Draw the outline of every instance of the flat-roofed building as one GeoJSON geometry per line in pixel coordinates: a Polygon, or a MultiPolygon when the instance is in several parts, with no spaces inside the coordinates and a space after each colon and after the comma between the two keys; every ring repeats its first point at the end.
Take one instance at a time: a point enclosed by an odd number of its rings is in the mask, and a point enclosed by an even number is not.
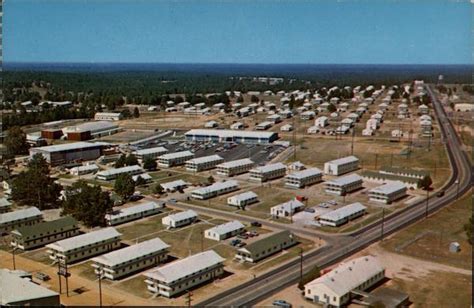
{"type": "Polygon", "coordinates": [[[158,166],[167,168],[175,166],[184,165],[186,161],[190,160],[190,159],[194,158],[194,153],[193,153],[189,151],[179,151],[181,152],[170,153],[162,155],[158,157],[158,166]]]}
{"type": "Polygon", "coordinates": [[[319,224],[335,227],[339,226],[346,223],[351,220],[364,215],[366,211],[366,207],[360,203],[356,202],[342,207],[322,215],[319,218],[319,224]]]}
{"type": "Polygon", "coordinates": [[[397,200],[407,195],[407,187],[403,182],[399,181],[390,181],[376,188],[371,189],[368,193],[370,201],[379,202],[389,204],[396,200],[397,200]]]}
{"type": "Polygon", "coordinates": [[[94,117],[94,120],[99,121],[118,121],[123,119],[123,117],[122,113],[116,112],[97,112],[94,117]]]}
{"type": "Polygon", "coordinates": [[[87,140],[104,136],[108,136],[116,133],[121,130],[119,126],[109,121],[91,121],[74,126],[70,126],[63,129],[64,134],[66,134],[68,140],[81,141],[87,140]]]}
{"type": "Polygon", "coordinates": [[[51,221],[45,221],[29,226],[18,227],[11,232],[11,246],[19,249],[26,250],[43,246],[50,243],[67,238],[75,236],[79,234],[79,229],[77,221],[73,218],[68,216],[51,221]]]}
{"type": "Polygon", "coordinates": [[[212,169],[216,167],[219,164],[224,162],[224,160],[221,156],[217,155],[211,155],[207,156],[196,158],[186,161],[186,168],[188,171],[197,172],[212,169]]]}
{"type": "Polygon", "coordinates": [[[101,229],[56,242],[46,245],[48,249],[49,258],[56,262],[65,262],[70,263],[81,260],[104,253],[111,251],[120,247],[121,234],[113,227],[109,227],[101,229]]]}
{"type": "Polygon", "coordinates": [[[282,163],[273,163],[275,164],[270,164],[263,166],[257,167],[251,170],[250,171],[250,180],[259,182],[263,182],[285,176],[286,172],[286,166],[282,163]]]}
{"type": "Polygon", "coordinates": [[[138,272],[146,268],[152,267],[165,261],[168,256],[168,250],[170,246],[164,242],[159,238],[154,238],[117,250],[116,250],[92,259],[94,270],[98,276],[101,272],[104,277],[111,280],[115,280],[130,274],[138,272]]]}
{"type": "Polygon", "coordinates": [[[314,184],[322,181],[322,171],[317,168],[311,168],[295,172],[290,174],[285,177],[285,186],[292,188],[300,188],[314,184]]]}
{"type": "Polygon", "coordinates": [[[127,166],[119,168],[113,168],[103,171],[101,171],[96,174],[96,178],[100,180],[108,181],[116,179],[119,175],[124,174],[129,174],[132,176],[145,173],[141,166],[135,165],[131,165],[133,166],[127,166]]]}
{"type": "Polygon", "coordinates": [[[348,156],[346,157],[330,161],[325,163],[324,166],[324,173],[328,175],[334,175],[338,176],[349,172],[357,170],[359,167],[359,160],[357,157],[353,156],[348,156]]]}
{"type": "Polygon", "coordinates": [[[314,118],[316,114],[314,111],[305,111],[300,114],[301,121],[302,120],[310,120],[314,119],[314,118]]]}
{"type": "Polygon", "coordinates": [[[5,213],[9,211],[12,203],[5,198],[0,198],[0,214],[5,213]]]}
{"type": "Polygon", "coordinates": [[[251,191],[248,191],[243,193],[229,197],[227,200],[227,204],[241,208],[243,208],[247,206],[248,205],[258,202],[258,198],[257,194],[251,191]]]}
{"type": "Polygon", "coordinates": [[[294,236],[288,230],[283,230],[272,234],[266,237],[251,243],[246,246],[239,249],[237,251],[235,258],[240,261],[245,262],[249,262],[254,263],[294,245],[298,243],[297,242],[294,236]]]}
{"type": "Polygon", "coordinates": [[[34,207],[29,207],[31,208],[22,209],[10,212],[5,212],[7,213],[0,214],[0,235],[11,231],[20,227],[27,226],[35,225],[43,220],[42,212],[38,208],[34,207]]]}
{"type": "Polygon", "coordinates": [[[304,297],[318,304],[333,307],[343,307],[350,303],[351,299],[358,295],[351,293],[354,291],[364,291],[378,283],[385,278],[385,270],[374,256],[363,256],[340,264],[329,272],[314,280],[308,283],[304,287],[304,297]]]}
{"type": "Polygon", "coordinates": [[[172,192],[186,188],[188,185],[188,183],[182,180],[176,180],[171,182],[161,183],[160,185],[163,189],[163,190],[168,192],[172,192]]]}
{"type": "Polygon", "coordinates": [[[304,204],[301,202],[295,199],[294,199],[287,202],[279,204],[275,206],[271,207],[270,212],[271,216],[274,217],[288,217],[301,210],[304,208],[304,204]]]}
{"type": "Polygon", "coordinates": [[[133,152],[134,154],[137,158],[138,159],[142,161],[149,158],[153,159],[157,159],[160,156],[164,154],[168,153],[168,151],[165,147],[159,146],[160,147],[155,147],[144,149],[137,150],[133,152]]]}
{"type": "Polygon", "coordinates": [[[204,232],[204,237],[212,240],[221,241],[241,233],[245,230],[245,226],[240,222],[236,220],[234,220],[214,227],[206,230],[204,232]]]}
{"type": "Polygon", "coordinates": [[[108,225],[111,226],[120,224],[134,220],[140,219],[149,216],[156,214],[161,213],[164,205],[160,205],[155,202],[147,202],[129,207],[120,209],[109,214],[105,214],[105,219],[108,225]]]}
{"type": "Polygon", "coordinates": [[[211,198],[237,190],[239,189],[239,185],[237,181],[231,180],[221,182],[217,182],[205,187],[199,188],[191,192],[191,196],[196,199],[203,200],[211,198]]]}
{"type": "Polygon", "coordinates": [[[99,171],[99,167],[97,165],[93,164],[87,164],[89,165],[85,165],[71,168],[70,170],[70,174],[73,175],[77,176],[94,173],[98,171],[99,171]]]}
{"type": "Polygon", "coordinates": [[[171,214],[167,216],[162,218],[162,224],[166,226],[168,227],[166,228],[176,228],[190,224],[194,222],[198,219],[198,216],[196,212],[192,210],[188,210],[186,211],[180,212],[173,214],[171,214]]]}
{"type": "Polygon", "coordinates": [[[42,147],[38,147],[30,148],[29,152],[31,157],[38,153],[42,155],[51,166],[56,166],[73,162],[82,161],[94,160],[100,157],[104,146],[105,145],[102,143],[74,142],[75,143],[69,143],[46,146],[42,147]]]}
{"type": "Polygon", "coordinates": [[[232,176],[248,172],[249,171],[254,167],[254,162],[250,159],[246,158],[244,159],[234,160],[217,165],[217,174],[219,175],[228,176],[232,176]]]}
{"type": "Polygon", "coordinates": [[[362,188],[363,180],[359,175],[355,174],[351,174],[346,176],[328,181],[325,182],[325,190],[327,193],[334,194],[342,196],[346,194],[356,190],[362,188]]]}
{"type": "Polygon", "coordinates": [[[274,122],[268,121],[264,121],[260,123],[255,126],[255,129],[258,130],[266,130],[270,128],[274,125],[274,122]]]}
{"type": "Polygon", "coordinates": [[[154,269],[144,274],[146,278],[147,289],[153,293],[169,298],[186,291],[197,286],[216,279],[224,274],[224,263],[225,259],[212,250],[208,250],[154,269]]]}
{"type": "Polygon", "coordinates": [[[202,141],[225,142],[232,142],[248,144],[265,144],[270,143],[278,139],[278,134],[274,132],[260,132],[252,131],[230,130],[208,129],[193,129],[188,131],[185,135],[187,141],[202,141]]]}
{"type": "Polygon", "coordinates": [[[59,294],[35,283],[29,279],[21,276],[14,272],[7,269],[0,269],[0,307],[10,307],[8,306],[16,307],[39,306],[50,307],[61,307],[59,294]]]}

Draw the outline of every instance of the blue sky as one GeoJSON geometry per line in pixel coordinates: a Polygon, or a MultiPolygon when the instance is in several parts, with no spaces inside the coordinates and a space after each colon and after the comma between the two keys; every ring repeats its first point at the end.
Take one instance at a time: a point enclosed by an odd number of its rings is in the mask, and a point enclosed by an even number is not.
{"type": "Polygon", "coordinates": [[[130,62],[213,63],[310,63],[437,64],[472,63],[471,15],[472,5],[467,1],[388,1],[381,0],[337,1],[233,0],[219,1],[115,0],[8,0],[4,5],[3,45],[4,61],[27,62],[130,62]]]}

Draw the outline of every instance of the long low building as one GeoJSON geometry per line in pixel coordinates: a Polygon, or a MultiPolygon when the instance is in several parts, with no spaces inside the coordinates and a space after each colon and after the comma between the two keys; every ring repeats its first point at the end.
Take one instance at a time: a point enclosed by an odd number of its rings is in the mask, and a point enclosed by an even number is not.
{"type": "Polygon", "coordinates": [[[258,202],[258,198],[257,194],[251,191],[250,191],[232,196],[227,199],[227,204],[241,208],[243,208],[250,204],[258,202]]]}
{"type": "Polygon", "coordinates": [[[308,283],[304,287],[304,297],[318,304],[333,307],[344,307],[349,304],[352,298],[357,296],[358,291],[364,291],[368,289],[381,281],[385,278],[385,270],[374,256],[363,256],[340,264],[329,272],[314,280],[308,283]],[[357,293],[351,293],[355,291],[357,293]]]}
{"type": "Polygon", "coordinates": [[[163,206],[158,204],[154,202],[148,202],[140,204],[130,207],[121,209],[105,215],[105,219],[108,225],[111,226],[120,224],[134,220],[140,219],[148,216],[156,214],[161,213],[163,206]]]}
{"type": "Polygon", "coordinates": [[[170,153],[162,155],[158,157],[158,166],[163,167],[169,168],[170,167],[182,165],[186,163],[186,161],[190,160],[190,159],[194,158],[194,154],[192,152],[188,151],[179,151],[181,152],[170,153]]]}
{"type": "Polygon", "coordinates": [[[191,192],[191,196],[196,199],[204,200],[228,193],[239,189],[239,185],[237,181],[231,180],[223,182],[217,182],[208,186],[196,189],[191,192]]]}
{"type": "Polygon", "coordinates": [[[206,230],[204,232],[204,236],[209,239],[219,241],[224,240],[231,237],[241,233],[245,230],[245,226],[240,222],[236,220],[234,220],[214,227],[206,230]]]}
{"type": "Polygon", "coordinates": [[[73,217],[67,216],[51,221],[45,221],[33,225],[20,227],[10,232],[12,237],[11,246],[19,249],[26,250],[43,246],[50,243],[63,239],[75,236],[79,234],[79,227],[77,222],[73,217]]]}
{"type": "Polygon", "coordinates": [[[215,279],[224,274],[224,263],[225,259],[212,250],[208,250],[191,256],[181,260],[176,261],[153,270],[145,274],[146,278],[145,282],[149,291],[167,297],[172,297],[196,286],[215,279]]]}
{"type": "Polygon", "coordinates": [[[31,157],[36,154],[41,154],[51,166],[56,166],[66,164],[73,162],[85,161],[94,160],[101,156],[104,145],[103,143],[75,142],[73,143],[69,143],[46,146],[40,147],[36,147],[30,148],[29,152],[31,157]]]}
{"type": "Polygon", "coordinates": [[[162,224],[166,226],[168,228],[175,228],[187,225],[192,223],[198,219],[198,216],[196,212],[192,210],[188,210],[186,211],[180,212],[173,214],[171,214],[167,216],[162,218],[162,224]]]}
{"type": "Polygon", "coordinates": [[[5,198],[0,198],[0,214],[2,214],[10,211],[10,208],[12,203],[5,198]]]}
{"type": "Polygon", "coordinates": [[[56,262],[65,262],[70,263],[81,260],[104,253],[111,251],[120,247],[121,234],[112,227],[108,227],[102,229],[55,242],[47,245],[49,257],[56,262]]]}
{"type": "Polygon", "coordinates": [[[235,257],[238,260],[242,262],[249,262],[254,263],[280,251],[281,251],[298,243],[293,235],[289,231],[285,230],[270,235],[264,238],[249,244],[248,245],[237,250],[235,257]]]}
{"type": "Polygon", "coordinates": [[[107,170],[101,171],[96,174],[96,178],[100,180],[108,181],[116,179],[119,175],[124,174],[128,174],[132,176],[142,174],[145,172],[141,166],[137,165],[133,165],[131,166],[127,166],[119,168],[112,168],[107,170]]]}
{"type": "Polygon", "coordinates": [[[0,235],[7,233],[11,231],[20,227],[34,225],[42,221],[43,217],[41,212],[38,208],[34,207],[29,207],[31,208],[22,209],[11,212],[0,214],[0,235]]]}
{"type": "Polygon", "coordinates": [[[278,134],[273,132],[258,132],[252,131],[230,130],[199,129],[193,129],[185,133],[186,140],[191,141],[202,141],[225,142],[231,142],[251,144],[265,144],[270,143],[278,139],[278,134]]]}
{"type": "Polygon", "coordinates": [[[304,208],[304,204],[301,202],[295,199],[294,199],[287,202],[279,204],[270,208],[270,213],[272,217],[288,217],[301,210],[304,208]]]}
{"type": "Polygon", "coordinates": [[[165,154],[169,152],[168,151],[167,149],[161,146],[157,147],[150,148],[137,150],[132,153],[138,158],[136,159],[138,159],[142,161],[146,159],[156,159],[160,156],[165,154]]]}
{"type": "Polygon", "coordinates": [[[164,191],[168,192],[172,192],[186,188],[189,184],[183,180],[179,179],[181,180],[170,181],[172,182],[161,183],[160,185],[163,189],[164,191]]]}
{"type": "Polygon", "coordinates": [[[92,265],[95,269],[95,273],[98,274],[102,273],[103,277],[113,280],[141,271],[143,269],[155,266],[160,263],[164,262],[167,258],[168,250],[170,246],[164,242],[159,237],[145,241],[117,250],[108,253],[92,259],[93,263],[92,265]]]}
{"type": "Polygon", "coordinates": [[[254,162],[250,159],[246,158],[244,159],[234,160],[217,165],[217,174],[219,175],[228,176],[232,176],[248,172],[249,171],[254,167],[254,162]]]}
{"type": "Polygon", "coordinates": [[[356,202],[342,207],[320,216],[319,219],[320,224],[335,227],[339,226],[348,222],[348,221],[361,216],[365,214],[367,208],[360,203],[356,202]]]}
{"type": "Polygon", "coordinates": [[[300,188],[314,184],[322,181],[322,171],[317,168],[311,168],[295,172],[290,174],[285,177],[285,186],[292,188],[300,188]]]}
{"type": "Polygon", "coordinates": [[[362,188],[363,182],[363,178],[356,174],[352,174],[343,177],[334,179],[330,181],[325,182],[325,190],[327,193],[334,194],[342,196],[346,194],[356,190],[362,188]]]}
{"type": "Polygon", "coordinates": [[[390,181],[378,187],[369,190],[368,194],[371,201],[384,203],[389,204],[396,200],[400,199],[407,195],[407,187],[403,182],[399,181],[390,181]]]}
{"type": "Polygon", "coordinates": [[[90,165],[85,165],[71,168],[70,170],[70,174],[72,175],[79,176],[87,174],[95,173],[95,172],[99,171],[99,167],[97,165],[93,164],[88,164],[90,165]]]}
{"type": "Polygon", "coordinates": [[[286,166],[282,163],[273,163],[275,164],[270,164],[263,166],[258,167],[251,170],[250,171],[250,180],[259,182],[263,182],[285,176],[286,172],[286,166]]]}
{"type": "Polygon", "coordinates": [[[218,164],[220,164],[225,161],[224,160],[221,156],[217,155],[211,155],[207,156],[196,158],[186,161],[186,170],[194,172],[197,172],[211,169],[215,168],[218,164]]]}
{"type": "Polygon", "coordinates": [[[67,127],[63,129],[64,134],[67,135],[68,140],[80,141],[89,140],[94,138],[98,138],[104,136],[108,136],[116,133],[121,130],[119,126],[109,121],[92,121],[88,122],[74,126],[67,127]]]}
{"type": "Polygon", "coordinates": [[[324,165],[324,173],[328,175],[334,175],[338,176],[343,174],[357,170],[359,167],[359,160],[357,157],[353,156],[350,156],[338,159],[327,162],[324,165]]]}

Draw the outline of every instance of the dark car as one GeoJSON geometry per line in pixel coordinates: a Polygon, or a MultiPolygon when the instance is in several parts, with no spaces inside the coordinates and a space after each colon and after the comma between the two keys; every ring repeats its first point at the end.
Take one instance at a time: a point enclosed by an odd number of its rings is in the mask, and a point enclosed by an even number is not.
{"type": "Polygon", "coordinates": [[[236,246],[241,243],[241,240],[237,239],[233,239],[230,243],[231,246],[236,246]]]}
{"type": "Polygon", "coordinates": [[[253,221],[252,223],[251,221],[251,226],[256,227],[260,227],[263,225],[261,223],[257,221],[253,221]]]}
{"type": "Polygon", "coordinates": [[[276,300],[272,303],[273,305],[274,306],[287,308],[291,308],[292,306],[291,304],[284,300],[276,300]]]}
{"type": "Polygon", "coordinates": [[[438,197],[443,197],[445,195],[445,191],[443,190],[441,191],[440,191],[435,195],[438,197]]]}

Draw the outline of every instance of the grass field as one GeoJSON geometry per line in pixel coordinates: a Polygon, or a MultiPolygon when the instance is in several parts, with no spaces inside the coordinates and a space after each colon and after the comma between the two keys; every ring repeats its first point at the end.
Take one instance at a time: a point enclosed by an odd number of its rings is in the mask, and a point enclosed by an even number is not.
{"type": "Polygon", "coordinates": [[[127,224],[124,226],[118,226],[117,231],[123,234],[122,237],[123,240],[133,240],[143,236],[149,235],[165,229],[161,222],[162,218],[172,213],[167,209],[165,212],[154,216],[131,223],[127,224]]]}
{"type": "Polygon", "coordinates": [[[408,228],[383,241],[381,246],[391,251],[408,255],[426,260],[447,264],[468,269],[472,269],[472,247],[467,241],[467,237],[464,230],[464,224],[468,223],[468,219],[472,214],[472,198],[470,193],[450,206],[431,216],[427,219],[408,228]],[[458,254],[449,252],[449,244],[454,241],[460,242],[461,250],[458,254]]]}

